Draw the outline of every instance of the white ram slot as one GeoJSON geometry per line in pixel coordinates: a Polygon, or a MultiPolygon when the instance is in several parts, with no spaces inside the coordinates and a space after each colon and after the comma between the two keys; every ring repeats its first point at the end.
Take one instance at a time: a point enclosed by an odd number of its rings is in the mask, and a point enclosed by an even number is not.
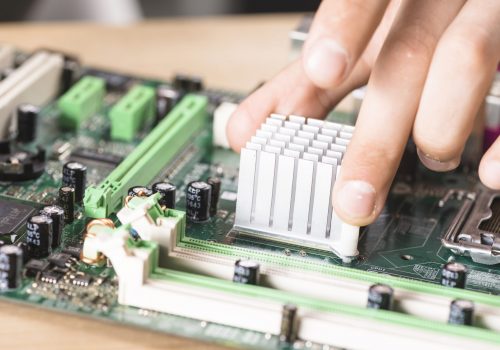
{"type": "Polygon", "coordinates": [[[257,159],[257,151],[245,148],[241,150],[240,161],[239,186],[238,187],[236,209],[236,225],[246,225],[250,223],[251,212],[253,199],[254,185],[255,174],[257,159]]]}
{"type": "Polygon", "coordinates": [[[4,71],[2,70],[8,69],[13,67],[14,63],[15,54],[15,50],[13,46],[9,45],[1,45],[0,48],[0,70],[4,71]]]}
{"type": "Polygon", "coordinates": [[[313,180],[314,168],[314,162],[309,160],[299,159],[297,165],[297,171],[295,191],[295,197],[293,211],[292,232],[301,235],[306,235],[308,230],[309,208],[310,208],[311,192],[313,180]]]}
{"type": "Polygon", "coordinates": [[[296,159],[285,155],[280,155],[279,158],[276,177],[278,180],[276,183],[276,188],[274,208],[273,219],[273,228],[280,230],[287,231],[289,226],[290,213],[295,169],[295,165],[296,159]]]}
{"type": "Polygon", "coordinates": [[[312,205],[311,230],[311,236],[324,239],[326,236],[329,211],[331,204],[331,192],[333,176],[333,165],[318,162],[316,172],[316,179],[314,191],[314,201],[312,205]]]}
{"type": "Polygon", "coordinates": [[[7,133],[10,123],[10,118],[12,114],[20,104],[27,103],[38,105],[44,105],[57,96],[60,86],[60,82],[63,65],[63,59],[61,55],[43,52],[39,52],[29,59],[19,68],[0,83],[0,133],[3,137],[7,133]]]}
{"type": "Polygon", "coordinates": [[[253,222],[258,225],[269,227],[271,210],[273,189],[274,181],[275,177],[276,155],[275,153],[267,152],[261,152],[257,172],[257,184],[254,209],[254,218],[253,222]]]}

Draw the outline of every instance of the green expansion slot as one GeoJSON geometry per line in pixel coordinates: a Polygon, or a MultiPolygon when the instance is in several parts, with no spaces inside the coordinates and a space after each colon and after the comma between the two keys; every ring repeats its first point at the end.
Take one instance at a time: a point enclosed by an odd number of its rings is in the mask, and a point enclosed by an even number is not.
{"type": "Polygon", "coordinates": [[[85,214],[90,217],[99,218],[104,218],[115,212],[121,207],[125,195],[129,187],[139,184],[146,184],[153,180],[160,170],[174,158],[182,149],[185,144],[198,132],[202,129],[208,119],[207,107],[208,101],[206,97],[195,95],[187,95],[155,128],[119,166],[97,187],[90,187],[86,190],[84,202],[85,214]]]}
{"type": "Polygon", "coordinates": [[[133,141],[136,136],[138,131],[143,127],[144,123],[150,120],[154,117],[156,108],[155,103],[155,89],[151,87],[142,85],[137,85],[130,90],[110,111],[109,116],[111,123],[111,140],[133,141]]]}
{"type": "Polygon", "coordinates": [[[78,129],[82,122],[100,110],[101,106],[102,106],[105,93],[105,83],[104,79],[91,76],[85,76],[58,100],[58,106],[61,111],[59,122],[62,128],[75,130],[78,129]]]}

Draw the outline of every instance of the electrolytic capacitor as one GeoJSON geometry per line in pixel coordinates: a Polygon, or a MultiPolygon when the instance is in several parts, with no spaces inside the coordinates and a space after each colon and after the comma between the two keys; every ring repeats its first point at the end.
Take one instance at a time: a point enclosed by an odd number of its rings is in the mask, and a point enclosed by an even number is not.
{"type": "Polygon", "coordinates": [[[64,186],[59,189],[59,194],[58,201],[59,205],[64,211],[65,223],[71,223],[74,221],[75,211],[75,188],[67,186],[64,186]]]}
{"type": "Polygon", "coordinates": [[[87,168],[85,165],[78,162],[70,161],[63,166],[63,173],[62,182],[63,186],[67,186],[75,188],[75,202],[80,204],[83,200],[86,186],[86,178],[87,168]]]}
{"type": "Polygon", "coordinates": [[[56,248],[60,245],[62,236],[65,218],[65,213],[63,208],[59,206],[55,205],[50,205],[52,206],[47,206],[43,208],[40,212],[40,214],[50,217],[52,220],[53,231],[52,242],[52,248],[56,248]]]}
{"type": "Polygon", "coordinates": [[[203,181],[193,181],[187,185],[186,194],[186,211],[188,219],[195,222],[204,222],[210,218],[210,209],[211,193],[212,187],[207,183],[203,181]]]}
{"type": "Polygon", "coordinates": [[[260,266],[257,262],[250,260],[240,260],[235,261],[235,266],[233,278],[233,282],[245,284],[258,285],[260,277],[260,266]]]}
{"type": "Polygon", "coordinates": [[[441,276],[441,285],[454,288],[465,288],[466,277],[466,273],[467,269],[463,264],[453,261],[445,264],[441,271],[442,275],[441,276]]]}
{"type": "Polygon", "coordinates": [[[38,116],[40,111],[38,107],[30,104],[23,104],[18,107],[17,114],[17,141],[23,143],[27,143],[31,142],[35,140],[37,127],[37,122],[38,116]]]}
{"type": "Polygon", "coordinates": [[[159,204],[166,207],[171,209],[175,209],[176,197],[176,186],[170,183],[166,182],[160,182],[153,184],[152,189],[153,193],[161,193],[161,199],[159,200],[159,204]]]}
{"type": "Polygon", "coordinates": [[[162,85],[157,87],[156,94],[156,100],[157,110],[156,117],[158,122],[166,116],[180,100],[182,98],[182,94],[177,90],[168,86],[162,85]]]}
{"type": "Polygon", "coordinates": [[[43,258],[47,256],[51,253],[52,249],[52,218],[42,215],[36,215],[27,220],[27,229],[26,242],[28,246],[31,258],[43,258]]]}
{"type": "Polygon", "coordinates": [[[144,186],[132,186],[134,187],[130,187],[127,192],[128,194],[128,196],[135,197],[147,197],[152,195],[153,194],[152,190],[144,186]]]}
{"type": "Polygon", "coordinates": [[[22,250],[23,260],[23,264],[24,264],[30,260],[31,258],[29,254],[29,247],[27,243],[25,242],[18,242],[16,245],[22,250]]]}
{"type": "Polygon", "coordinates": [[[219,178],[215,177],[210,177],[207,181],[207,182],[212,188],[210,206],[210,216],[215,216],[217,213],[218,201],[219,201],[221,185],[221,181],[219,178]]]}
{"type": "Polygon", "coordinates": [[[368,293],[367,308],[376,309],[391,310],[392,308],[393,294],[393,290],[390,286],[383,284],[376,284],[369,287],[368,293]]]}
{"type": "Polygon", "coordinates": [[[23,264],[23,253],[22,249],[17,246],[13,245],[7,245],[0,247],[0,290],[5,290],[18,288],[21,283],[21,275],[23,264]]]}
{"type": "Polygon", "coordinates": [[[292,343],[296,340],[297,336],[297,323],[296,319],[297,313],[297,307],[292,304],[284,304],[282,310],[281,321],[279,338],[281,342],[292,343]]]}
{"type": "Polygon", "coordinates": [[[450,305],[450,309],[448,321],[449,324],[468,325],[472,325],[473,321],[474,311],[474,304],[472,301],[460,299],[457,299],[452,301],[450,305]]]}

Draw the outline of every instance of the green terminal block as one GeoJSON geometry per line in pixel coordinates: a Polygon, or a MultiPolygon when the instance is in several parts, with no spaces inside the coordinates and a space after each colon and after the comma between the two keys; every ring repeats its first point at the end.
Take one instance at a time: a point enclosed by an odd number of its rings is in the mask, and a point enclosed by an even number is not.
{"type": "Polygon", "coordinates": [[[62,128],[74,130],[79,128],[82,122],[94,114],[101,108],[105,94],[105,80],[101,78],[90,76],[85,76],[68,90],[58,101],[58,106],[61,111],[59,122],[62,128]]]}
{"type": "Polygon", "coordinates": [[[89,187],[86,191],[84,201],[85,215],[95,218],[104,218],[117,211],[122,205],[129,187],[139,184],[149,184],[165,166],[174,159],[187,143],[192,140],[195,135],[200,132],[208,121],[208,114],[207,109],[208,101],[206,97],[198,95],[187,95],[182,100],[153,130],[119,166],[97,187],[89,187]]]}
{"type": "Polygon", "coordinates": [[[142,85],[136,85],[111,109],[109,116],[111,123],[111,140],[130,141],[134,140],[137,133],[143,126],[146,121],[150,120],[154,117],[156,108],[155,105],[155,89],[151,87],[142,85]]]}

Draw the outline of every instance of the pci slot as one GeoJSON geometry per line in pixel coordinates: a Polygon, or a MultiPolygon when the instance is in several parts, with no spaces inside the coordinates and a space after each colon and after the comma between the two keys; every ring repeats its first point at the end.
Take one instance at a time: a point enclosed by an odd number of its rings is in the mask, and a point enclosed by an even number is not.
{"type": "Polygon", "coordinates": [[[26,103],[40,105],[44,105],[56,97],[60,88],[60,80],[63,67],[63,57],[59,54],[44,52],[38,52],[31,57],[5,79],[0,84],[0,137],[5,138],[9,131],[11,116],[19,104],[26,103]]]}
{"type": "Polygon", "coordinates": [[[124,198],[129,187],[139,184],[148,184],[156,177],[160,170],[166,166],[203,127],[207,120],[207,107],[208,101],[206,97],[197,95],[187,95],[154,129],[118,167],[97,187],[90,187],[86,190],[84,202],[85,214],[90,217],[103,218],[115,212],[121,207],[124,198]]]}
{"type": "MultiPolygon", "coordinates": [[[[148,241],[132,242],[129,237],[130,226],[126,225],[116,229],[96,225],[91,229],[94,236],[92,245],[111,260],[119,279],[119,300],[120,304],[241,328],[279,336],[282,317],[281,311],[284,304],[295,304],[298,308],[298,323],[297,336],[303,340],[323,344],[360,349],[372,349],[374,344],[383,349],[399,349],[402,342],[413,344],[411,349],[440,349],[444,348],[467,349],[480,347],[486,349],[495,348],[500,340],[495,332],[473,327],[459,327],[438,322],[419,319],[413,316],[381,310],[373,310],[305,297],[292,293],[256,286],[237,284],[227,281],[157,267],[158,259],[158,244],[148,241]]],[[[175,218],[166,217],[172,230],[180,222],[179,217],[175,218]]]]}

